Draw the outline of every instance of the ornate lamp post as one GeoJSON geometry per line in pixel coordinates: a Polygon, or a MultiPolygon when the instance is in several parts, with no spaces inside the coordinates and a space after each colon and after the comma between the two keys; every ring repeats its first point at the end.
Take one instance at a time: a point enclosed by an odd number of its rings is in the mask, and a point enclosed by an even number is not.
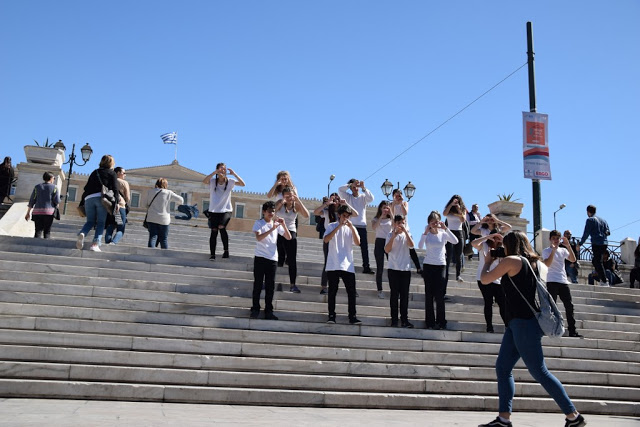
{"type": "Polygon", "coordinates": [[[330,188],[331,182],[335,179],[335,175],[333,174],[331,175],[330,176],[330,180],[328,184],[328,190],[327,197],[331,196],[330,195],[330,188]]]}
{"type": "MultiPolygon", "coordinates": [[[[393,184],[386,178],[385,181],[381,186],[382,191],[389,201],[389,197],[392,193],[393,189],[393,184]]],[[[405,186],[403,191],[409,201],[415,194],[416,187],[410,181],[405,186]]],[[[400,184],[398,181],[397,186],[398,190],[400,188],[400,184]]]]}
{"type": "Polygon", "coordinates": [[[554,212],[554,230],[557,230],[556,221],[556,213],[565,208],[566,206],[566,204],[562,204],[558,207],[560,208],[554,212]]]}
{"type": "MultiPolygon", "coordinates": [[[[90,159],[91,155],[93,151],[89,144],[87,143],[80,149],[83,163],[76,162],[75,148],[75,144],[73,144],[71,153],[70,153],[68,161],[63,164],[69,164],[69,169],[67,177],[67,184],[64,199],[63,214],[66,214],[67,202],[69,189],[69,185],[74,164],[78,166],[82,166],[86,164],[90,159]]],[[[66,147],[60,139],[53,147],[66,151],[66,147]]]]}

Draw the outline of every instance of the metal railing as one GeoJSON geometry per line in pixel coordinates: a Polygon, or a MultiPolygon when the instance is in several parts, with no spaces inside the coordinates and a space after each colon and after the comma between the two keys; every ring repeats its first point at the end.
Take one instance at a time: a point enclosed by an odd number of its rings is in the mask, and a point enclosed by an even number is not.
{"type": "MultiPolygon", "coordinates": [[[[607,251],[609,252],[610,258],[614,260],[618,265],[625,264],[621,257],[621,250],[622,242],[610,241],[608,243],[607,251]]],[[[586,243],[580,247],[580,252],[578,255],[578,260],[592,261],[593,255],[592,248],[591,244],[586,243]]]]}

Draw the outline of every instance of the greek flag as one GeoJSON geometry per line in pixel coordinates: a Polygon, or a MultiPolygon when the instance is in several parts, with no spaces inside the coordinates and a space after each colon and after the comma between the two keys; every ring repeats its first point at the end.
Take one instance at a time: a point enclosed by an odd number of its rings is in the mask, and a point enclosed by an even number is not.
{"type": "Polygon", "coordinates": [[[163,134],[160,136],[164,143],[167,144],[177,144],[177,132],[170,132],[172,133],[167,133],[163,134]]]}

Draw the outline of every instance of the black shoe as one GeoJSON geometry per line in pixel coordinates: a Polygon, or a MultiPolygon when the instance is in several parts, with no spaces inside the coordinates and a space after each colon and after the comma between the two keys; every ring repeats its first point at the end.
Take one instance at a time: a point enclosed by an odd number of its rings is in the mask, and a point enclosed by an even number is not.
{"type": "Polygon", "coordinates": [[[583,416],[582,415],[578,415],[578,416],[575,420],[571,421],[567,419],[566,418],[565,427],[581,427],[586,425],[587,424],[583,416]]]}
{"type": "Polygon", "coordinates": [[[210,256],[209,260],[211,261],[215,261],[216,259],[216,258],[215,254],[214,254],[210,256]]]}
{"type": "Polygon", "coordinates": [[[419,269],[415,272],[419,275],[422,276],[423,274],[423,270],[419,269]]]}
{"type": "Polygon", "coordinates": [[[276,291],[281,292],[282,292],[282,284],[280,283],[278,283],[276,287],[276,291]]]}
{"type": "Polygon", "coordinates": [[[393,327],[397,327],[398,325],[398,320],[396,319],[397,320],[392,320],[391,323],[391,325],[389,326],[393,327]]]}
{"type": "Polygon", "coordinates": [[[494,330],[492,326],[487,326],[486,331],[486,332],[490,333],[494,333],[494,330]]]}
{"type": "Polygon", "coordinates": [[[402,322],[402,328],[414,329],[414,325],[407,321],[406,322],[402,322]]]}
{"type": "Polygon", "coordinates": [[[328,294],[328,290],[325,286],[325,288],[322,288],[320,292],[321,295],[325,295],[328,294]]]}
{"type": "Polygon", "coordinates": [[[432,330],[435,329],[435,325],[426,325],[425,328],[426,329],[432,330]]]}
{"type": "Polygon", "coordinates": [[[359,297],[359,294],[356,290],[355,295],[357,297],[359,297]]]}
{"type": "Polygon", "coordinates": [[[368,267],[366,268],[364,268],[363,271],[364,274],[375,274],[375,272],[368,267]]]}
{"type": "Polygon", "coordinates": [[[438,325],[437,324],[438,328],[438,329],[445,330],[446,328],[446,323],[438,325]]]}
{"type": "Polygon", "coordinates": [[[571,331],[573,332],[569,332],[569,337],[582,338],[584,338],[584,336],[580,334],[576,331],[571,331]]]}
{"type": "Polygon", "coordinates": [[[290,292],[295,293],[301,293],[300,289],[299,289],[295,284],[290,286],[290,292]]]}
{"type": "Polygon", "coordinates": [[[358,319],[354,317],[349,319],[349,323],[351,324],[358,325],[363,323],[358,319]]]}
{"type": "Polygon", "coordinates": [[[513,423],[509,422],[502,422],[498,416],[496,419],[486,424],[482,424],[477,427],[511,427],[513,423]]]}
{"type": "Polygon", "coordinates": [[[336,317],[331,315],[329,315],[327,322],[329,324],[335,324],[336,322],[336,317]]]}
{"type": "Polygon", "coordinates": [[[278,320],[278,317],[276,316],[272,313],[265,313],[265,317],[263,317],[267,320],[278,320]]]}
{"type": "Polygon", "coordinates": [[[250,318],[255,319],[257,319],[259,316],[259,311],[260,310],[256,311],[252,309],[250,314],[250,318]]]}
{"type": "Polygon", "coordinates": [[[229,254],[228,250],[225,250],[223,253],[222,258],[229,258],[229,254]]]}

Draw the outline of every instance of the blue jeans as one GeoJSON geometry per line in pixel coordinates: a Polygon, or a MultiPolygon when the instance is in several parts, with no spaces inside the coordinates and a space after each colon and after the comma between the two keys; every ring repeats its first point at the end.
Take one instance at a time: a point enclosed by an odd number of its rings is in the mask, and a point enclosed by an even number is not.
{"type": "Polygon", "coordinates": [[[512,413],[512,403],[515,392],[515,383],[513,377],[512,370],[521,357],[533,378],[542,386],[558,405],[564,414],[570,414],[576,410],[559,380],[549,372],[544,361],[541,339],[543,335],[536,318],[529,319],[511,319],[505,331],[496,364],[499,400],[499,412],[512,413]]]}
{"type": "Polygon", "coordinates": [[[568,277],[571,282],[575,284],[578,283],[578,270],[575,266],[575,264],[576,263],[571,263],[567,261],[565,261],[565,269],[568,277]],[[571,265],[572,264],[574,265],[572,268],[571,265]]]}
{"type": "Polygon", "coordinates": [[[112,242],[116,245],[121,239],[125,231],[126,223],[126,207],[120,207],[119,212],[121,217],[122,223],[115,226],[117,231],[115,236],[113,236],[114,224],[107,226],[105,238],[105,243],[109,243],[112,242]]]}
{"type": "Polygon", "coordinates": [[[85,199],[86,222],[79,234],[81,233],[87,236],[88,232],[95,226],[95,233],[93,243],[100,245],[101,242],[107,215],[107,210],[102,206],[101,197],[93,197],[91,198],[85,199]]]}
{"type": "Polygon", "coordinates": [[[163,225],[155,223],[149,222],[148,227],[149,234],[148,247],[154,248],[156,245],[156,241],[160,240],[159,241],[162,249],[168,249],[168,241],[169,225],[163,225]]]}

